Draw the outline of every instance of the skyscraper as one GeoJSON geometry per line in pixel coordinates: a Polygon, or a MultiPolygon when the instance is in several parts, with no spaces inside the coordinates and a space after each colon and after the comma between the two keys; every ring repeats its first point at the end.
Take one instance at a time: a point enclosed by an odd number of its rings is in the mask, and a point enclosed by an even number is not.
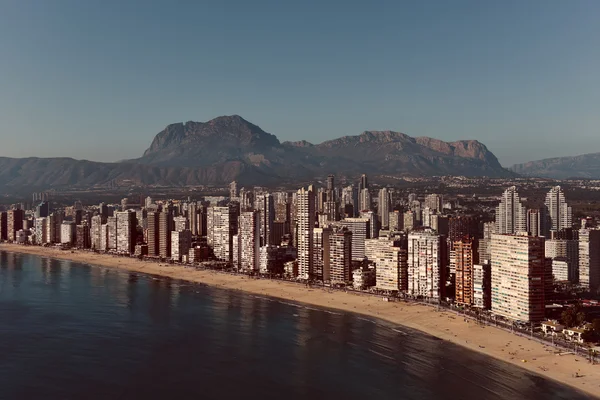
{"type": "Polygon", "coordinates": [[[329,174],[327,178],[327,192],[326,190],[327,196],[327,200],[330,201],[336,201],[335,194],[335,190],[334,175],[329,174]]]}
{"type": "Polygon", "coordinates": [[[434,212],[442,212],[442,198],[440,195],[436,194],[430,194],[425,197],[424,203],[424,207],[427,207],[434,212]]]}
{"type": "Polygon", "coordinates": [[[579,284],[588,289],[591,293],[596,294],[600,288],[600,230],[590,229],[581,229],[579,232],[579,284]]]}
{"type": "Polygon", "coordinates": [[[158,234],[159,256],[166,259],[171,257],[171,248],[172,240],[171,233],[173,230],[173,217],[172,210],[165,208],[163,212],[158,213],[158,234]]]}
{"type": "Polygon", "coordinates": [[[365,256],[365,240],[370,237],[370,220],[367,218],[347,218],[341,221],[342,225],[352,232],[352,260],[363,260],[365,256]]]}
{"type": "Polygon", "coordinates": [[[453,244],[453,253],[455,260],[455,300],[457,304],[472,305],[474,302],[473,283],[474,279],[474,265],[479,263],[478,257],[479,255],[477,247],[478,240],[469,236],[457,241],[453,244]]]}
{"type": "Polygon", "coordinates": [[[445,239],[430,229],[425,229],[420,231],[412,231],[408,236],[408,255],[407,259],[408,267],[408,294],[415,296],[423,296],[427,298],[442,299],[445,297],[445,292],[446,270],[447,265],[446,260],[447,257],[445,239]]]}
{"type": "Polygon", "coordinates": [[[129,210],[115,213],[117,227],[116,250],[121,253],[133,254],[135,250],[137,227],[137,218],[135,212],[129,210]]]}
{"type": "Polygon", "coordinates": [[[390,225],[389,221],[390,203],[390,197],[389,192],[387,188],[383,188],[379,190],[378,203],[378,214],[382,229],[389,229],[390,225]]]}
{"type": "Polygon", "coordinates": [[[544,236],[544,226],[545,228],[544,219],[544,213],[537,209],[528,209],[527,212],[527,216],[526,220],[527,224],[526,231],[532,236],[544,236]]]}
{"type": "Polygon", "coordinates": [[[216,258],[223,261],[232,262],[233,258],[233,236],[237,230],[237,221],[233,221],[237,218],[232,207],[209,207],[207,210],[207,243],[212,248],[216,258]]]}
{"type": "Polygon", "coordinates": [[[271,245],[274,241],[273,234],[273,225],[275,218],[275,206],[273,196],[268,193],[258,195],[255,201],[258,211],[260,211],[260,246],[271,245]]]}
{"type": "Polygon", "coordinates": [[[503,193],[500,203],[496,209],[496,232],[499,234],[514,234],[518,232],[525,232],[527,229],[526,217],[527,215],[525,207],[521,203],[520,198],[515,186],[512,186],[503,193]]]}
{"type": "Polygon", "coordinates": [[[333,230],[330,228],[314,228],[313,233],[313,267],[315,279],[326,281],[331,280],[330,275],[331,270],[330,267],[330,244],[329,237],[333,234],[333,230]]]}
{"type": "Polygon", "coordinates": [[[176,230],[171,232],[171,259],[174,261],[180,262],[184,260],[184,257],[188,256],[191,245],[191,231],[187,229],[179,231],[176,230]]]}
{"type": "Polygon", "coordinates": [[[341,230],[333,233],[329,236],[329,247],[330,261],[329,265],[330,271],[330,283],[346,283],[351,281],[352,242],[352,233],[347,230],[341,230]]]}
{"type": "Polygon", "coordinates": [[[24,211],[21,209],[14,209],[8,211],[7,216],[7,240],[12,241],[16,241],[16,232],[24,228],[23,227],[24,211]]]}
{"type": "Polygon", "coordinates": [[[548,217],[548,225],[543,233],[545,237],[549,237],[549,230],[560,231],[560,230],[572,227],[572,209],[567,204],[564,193],[560,186],[555,186],[546,195],[545,203],[546,213],[548,217]]]}
{"type": "Polygon", "coordinates": [[[258,271],[260,264],[260,243],[261,239],[260,235],[261,217],[261,213],[258,211],[246,211],[241,213],[239,219],[239,229],[238,238],[239,242],[238,246],[239,252],[239,269],[246,271],[258,271]]]}
{"type": "Polygon", "coordinates": [[[377,289],[391,291],[403,291],[407,290],[408,279],[407,250],[407,242],[405,237],[404,240],[392,240],[386,237],[381,237],[377,239],[368,239],[365,243],[365,253],[369,261],[375,263],[376,281],[376,285],[377,289]]]}
{"type": "Polygon", "coordinates": [[[371,209],[371,202],[372,204],[371,196],[370,192],[368,188],[365,188],[360,191],[359,198],[359,211],[367,211],[371,209]]]}
{"type": "Polygon", "coordinates": [[[512,320],[531,322],[540,321],[545,317],[545,281],[546,264],[544,238],[529,236],[525,233],[517,235],[510,235],[492,234],[491,257],[492,312],[512,320]]]}
{"type": "Polygon", "coordinates": [[[366,174],[362,174],[361,179],[359,185],[359,192],[363,190],[363,189],[367,189],[369,188],[368,183],[367,176],[366,174]]]}
{"type": "Polygon", "coordinates": [[[311,186],[309,189],[301,188],[297,193],[297,210],[296,212],[298,224],[297,237],[298,258],[297,256],[298,268],[298,277],[302,279],[311,279],[314,273],[313,266],[313,250],[314,242],[313,231],[315,223],[315,197],[311,186]]]}

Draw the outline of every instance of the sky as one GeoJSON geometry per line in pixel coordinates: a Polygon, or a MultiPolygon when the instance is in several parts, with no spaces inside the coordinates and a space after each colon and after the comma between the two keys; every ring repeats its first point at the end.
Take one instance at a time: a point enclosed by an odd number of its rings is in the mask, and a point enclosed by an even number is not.
{"type": "Polygon", "coordinates": [[[0,157],[69,157],[99,161],[114,161],[141,156],[156,134],[171,122],[207,121],[221,115],[237,114],[284,140],[306,140],[316,143],[346,135],[357,135],[366,130],[395,130],[414,136],[429,136],[444,140],[476,139],[487,145],[504,166],[543,158],[600,152],[600,23],[600,1],[566,0],[341,1],[219,0],[212,1],[0,0],[0,157]]]}

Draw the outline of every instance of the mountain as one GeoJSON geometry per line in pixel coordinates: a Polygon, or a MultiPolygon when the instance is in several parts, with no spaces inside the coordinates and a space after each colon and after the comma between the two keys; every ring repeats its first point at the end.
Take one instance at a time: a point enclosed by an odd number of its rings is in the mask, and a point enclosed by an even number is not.
{"type": "Polygon", "coordinates": [[[600,179],[600,153],[593,153],[576,156],[551,158],[514,165],[509,168],[515,172],[523,175],[556,179],[579,178],[600,179]]]}
{"type": "Polygon", "coordinates": [[[389,131],[368,131],[356,136],[347,136],[317,144],[304,141],[281,143],[276,137],[238,115],[219,117],[207,122],[191,122],[171,124],[155,136],[150,146],[140,158],[114,163],[103,163],[67,158],[27,158],[19,159],[0,157],[0,188],[92,187],[112,184],[125,185],[195,186],[205,184],[224,184],[234,180],[247,185],[269,185],[311,180],[331,173],[350,178],[360,174],[406,176],[452,175],[504,177],[515,175],[501,166],[496,158],[483,144],[473,140],[448,142],[426,137],[414,138],[402,133],[389,131]]]}
{"type": "Polygon", "coordinates": [[[282,180],[299,179],[310,179],[316,175],[321,176],[330,173],[346,175],[354,175],[362,173],[415,176],[441,175],[492,176],[511,176],[510,172],[502,168],[495,156],[482,144],[474,140],[458,141],[449,143],[428,137],[414,138],[402,133],[389,131],[368,131],[356,136],[347,136],[317,144],[305,141],[280,143],[277,138],[238,116],[217,117],[206,123],[191,122],[170,125],[157,135],[142,157],[131,162],[155,165],[173,165],[190,167],[225,166],[233,162],[244,164],[248,177],[258,173],[282,180]]]}

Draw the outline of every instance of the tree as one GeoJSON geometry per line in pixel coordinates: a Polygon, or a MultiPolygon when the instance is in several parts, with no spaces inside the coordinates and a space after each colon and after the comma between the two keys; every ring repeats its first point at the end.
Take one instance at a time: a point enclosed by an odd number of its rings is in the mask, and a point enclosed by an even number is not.
{"type": "Polygon", "coordinates": [[[575,319],[578,327],[585,323],[586,317],[586,316],[585,312],[577,310],[578,311],[575,316],[575,319]]]}
{"type": "Polygon", "coordinates": [[[595,333],[600,336],[600,318],[595,318],[592,322],[592,326],[595,333]]]}
{"type": "Polygon", "coordinates": [[[568,328],[572,327],[573,326],[575,321],[575,317],[572,312],[571,309],[570,309],[563,311],[561,314],[561,320],[564,325],[568,328]]]}

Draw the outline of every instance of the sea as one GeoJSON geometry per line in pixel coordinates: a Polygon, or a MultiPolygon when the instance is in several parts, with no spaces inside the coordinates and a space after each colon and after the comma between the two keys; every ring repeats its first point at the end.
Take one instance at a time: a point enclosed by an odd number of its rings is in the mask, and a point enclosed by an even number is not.
{"type": "Polygon", "coordinates": [[[356,315],[165,278],[30,255],[0,252],[0,399],[361,399],[585,399],[592,398],[568,387],[511,365],[408,328],[356,315]]]}

